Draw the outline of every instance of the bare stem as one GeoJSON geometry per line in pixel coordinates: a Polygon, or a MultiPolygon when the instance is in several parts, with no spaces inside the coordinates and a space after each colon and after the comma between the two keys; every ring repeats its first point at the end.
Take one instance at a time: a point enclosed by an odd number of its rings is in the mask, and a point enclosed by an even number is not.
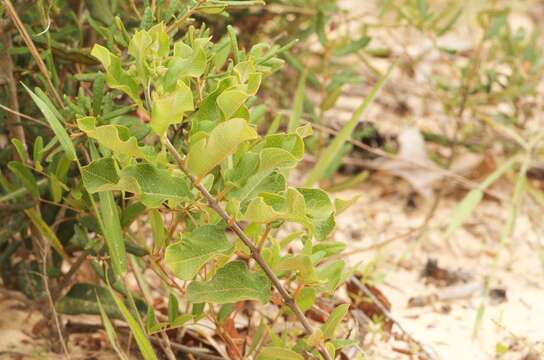
{"type": "MultiPolygon", "coordinates": [[[[188,176],[192,183],[206,199],[209,205],[228,225],[236,234],[240,239],[249,249],[252,257],[262,269],[275,287],[282,297],[285,303],[293,312],[301,324],[308,335],[312,335],[314,331],[312,326],[296,303],[283,286],[280,281],[261,255],[258,248],[254,245],[251,239],[247,236],[238,222],[232,217],[228,215],[218,202],[198,180],[196,177],[190,174],[185,165],[183,158],[169,140],[165,138],[164,143],[175,159],[179,168],[188,176]]],[[[320,354],[327,360],[332,360],[327,351],[322,347],[320,347],[320,354]]]]}

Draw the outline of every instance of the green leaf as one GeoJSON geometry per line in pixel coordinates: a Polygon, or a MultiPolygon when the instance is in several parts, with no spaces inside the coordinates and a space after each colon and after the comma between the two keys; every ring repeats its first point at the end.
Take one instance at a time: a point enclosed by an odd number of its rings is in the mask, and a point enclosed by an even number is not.
{"type": "Polygon", "coordinates": [[[424,18],[427,16],[428,8],[429,4],[428,4],[427,0],[417,0],[416,2],[418,11],[420,16],[420,17],[424,18]]]}
{"type": "Polygon", "coordinates": [[[332,203],[327,193],[321,189],[311,188],[296,188],[304,197],[307,209],[307,213],[311,218],[316,219],[326,219],[334,212],[334,208],[332,203]]]}
{"type": "Polygon", "coordinates": [[[68,134],[63,126],[60,121],[55,114],[56,110],[51,109],[44,101],[29,89],[26,85],[22,84],[42,113],[51,127],[55,135],[58,139],[69,160],[76,160],[76,152],[72,142],[68,134]]]}
{"type": "Polygon", "coordinates": [[[327,292],[333,292],[345,279],[347,275],[343,271],[346,265],[345,261],[341,259],[329,263],[324,266],[319,268],[317,272],[317,277],[321,280],[325,281],[324,288],[327,292]]]}
{"type": "Polygon", "coordinates": [[[165,255],[165,260],[166,264],[177,277],[184,280],[192,280],[201,268],[209,261],[219,255],[227,255],[232,252],[233,248],[232,244],[228,240],[223,227],[216,225],[204,225],[187,234],[183,234],[182,240],[167,247],[165,255]]]}
{"type": "Polygon", "coordinates": [[[350,40],[347,45],[344,46],[339,48],[334,51],[334,56],[340,57],[348,55],[357,52],[362,49],[366,47],[369,43],[371,39],[369,36],[364,35],[360,38],[356,40],[350,40]]]}
{"type": "Polygon", "coordinates": [[[127,227],[127,226],[131,225],[138,215],[142,214],[146,209],[145,205],[140,202],[133,202],[124,209],[122,213],[121,220],[121,224],[123,228],[127,227]]]}
{"type": "MultiPolygon", "coordinates": [[[[97,192],[106,185],[113,184],[117,184],[119,181],[119,174],[113,158],[102,158],[80,168],[82,179],[85,187],[88,192],[92,194],[97,192]]],[[[111,190],[110,188],[103,191],[111,190]]]]}
{"type": "Polygon", "coordinates": [[[331,256],[337,254],[341,252],[346,248],[346,244],[342,242],[334,241],[321,241],[313,246],[312,249],[312,254],[315,254],[319,252],[324,252],[326,257],[327,256],[331,256]]]}
{"type": "Polygon", "coordinates": [[[135,60],[136,64],[136,69],[138,76],[138,80],[143,84],[147,84],[150,76],[150,72],[151,64],[147,64],[155,57],[167,57],[170,49],[170,40],[164,24],[162,22],[147,30],[136,31],[129,43],[128,52],[135,60]]]}
{"type": "Polygon", "coordinates": [[[111,7],[112,3],[106,0],[91,0],[86,2],[86,6],[90,13],[91,17],[101,22],[105,25],[108,26],[112,25],[114,18],[111,7]]]}
{"type": "Polygon", "coordinates": [[[262,149],[260,153],[260,163],[258,171],[260,172],[276,168],[290,168],[295,166],[304,157],[304,143],[302,137],[294,133],[292,134],[275,134],[266,136],[262,144],[262,149]]]}
{"type": "Polygon", "coordinates": [[[149,220],[152,230],[153,237],[154,243],[154,249],[161,249],[165,246],[167,235],[162,216],[160,212],[156,209],[151,209],[148,213],[149,220]]]}
{"type": "Polygon", "coordinates": [[[112,347],[121,360],[128,360],[126,354],[122,351],[118,341],[117,335],[114,328],[112,323],[105,310],[97,294],[96,297],[102,321],[105,330],[109,341],[112,347]]]}
{"type": "Polygon", "coordinates": [[[202,138],[191,144],[187,159],[187,166],[190,172],[199,178],[202,178],[216,166],[236,151],[238,145],[245,141],[254,139],[258,136],[255,130],[248,125],[246,120],[240,118],[236,118],[221,123],[213,129],[207,138],[202,138]]]}
{"type": "Polygon", "coordinates": [[[93,284],[85,283],[77,283],[71,287],[69,291],[56,303],[55,307],[58,312],[70,315],[79,315],[83,314],[94,315],[100,314],[100,306],[97,301],[97,297],[100,299],[102,308],[106,314],[110,317],[118,319],[122,319],[122,316],[117,307],[108,289],[93,284]]]}
{"type": "Polygon", "coordinates": [[[106,83],[112,88],[120,90],[127,94],[135,103],[141,106],[142,102],[139,95],[140,91],[138,84],[133,78],[122,69],[121,61],[118,56],[114,55],[106,48],[96,43],[91,51],[91,55],[100,61],[106,71],[106,83]]]}
{"type": "Polygon", "coordinates": [[[41,215],[34,209],[26,209],[24,211],[27,216],[36,228],[40,233],[59,254],[65,259],[69,258],[63,247],[61,242],[57,236],[53,231],[43,219],[41,215]]]}
{"type": "Polygon", "coordinates": [[[310,173],[308,174],[304,183],[304,186],[309,187],[311,186],[324,177],[329,167],[341,151],[343,146],[350,138],[359,121],[360,118],[366,109],[378,94],[396,65],[394,62],[389,68],[386,74],[377,82],[358,108],[354,112],[351,118],[338,133],[331,143],[323,152],[317,163],[310,173]]]}
{"type": "Polygon", "coordinates": [[[127,271],[127,258],[125,246],[117,208],[112,192],[100,192],[99,195],[100,204],[99,209],[99,217],[101,226],[111,260],[113,268],[116,274],[121,275],[127,271]]]}
{"type": "Polygon", "coordinates": [[[32,159],[34,163],[34,165],[38,170],[42,170],[41,162],[43,157],[44,151],[44,146],[43,139],[41,136],[37,136],[34,143],[33,150],[33,157],[32,159]]]}
{"type": "Polygon", "coordinates": [[[257,357],[257,360],[303,360],[304,358],[303,356],[289,349],[281,347],[275,346],[267,346],[262,349],[257,357]]]}
{"type": "Polygon", "coordinates": [[[230,315],[235,309],[234,304],[230,303],[222,305],[218,312],[217,317],[220,323],[223,323],[230,315]]]}
{"type": "Polygon", "coordinates": [[[130,132],[127,127],[116,125],[105,125],[96,127],[96,117],[84,117],[77,120],[78,126],[82,131],[86,133],[88,137],[95,139],[101,145],[111,150],[115,153],[137,158],[146,158],[146,156],[139,146],[136,137],[130,136],[130,132]]]}
{"type": "Polygon", "coordinates": [[[271,293],[271,286],[267,277],[261,273],[253,273],[249,271],[246,264],[241,261],[234,261],[227,264],[218,271],[212,280],[206,282],[198,281],[194,281],[189,284],[187,291],[189,301],[193,303],[199,303],[208,302],[221,304],[238,302],[244,300],[258,300],[262,303],[266,303],[270,297],[271,293]]]}
{"type": "Polygon", "coordinates": [[[150,164],[140,164],[128,167],[122,170],[120,176],[122,178],[134,178],[140,189],[139,195],[142,203],[150,208],[159,208],[163,202],[169,200],[177,202],[182,202],[190,199],[193,197],[190,190],[188,179],[180,173],[156,168],[156,167],[150,164]]]}
{"type": "Polygon", "coordinates": [[[95,161],[88,165],[81,168],[82,178],[87,190],[92,193],[117,190],[134,193],[140,198],[141,202],[149,208],[159,208],[163,202],[170,200],[180,202],[190,199],[192,196],[187,178],[180,173],[168,171],[164,169],[160,169],[150,164],[142,163],[128,167],[118,172],[115,162],[112,158],[104,158],[95,161]]]}
{"type": "Polygon", "coordinates": [[[299,127],[303,109],[305,93],[305,85],[308,72],[305,68],[300,77],[296,90],[295,95],[293,102],[293,108],[291,116],[289,121],[288,130],[289,133],[293,132],[299,127]]]}
{"type": "Polygon", "coordinates": [[[226,90],[220,94],[217,98],[217,104],[222,112],[225,119],[230,119],[236,112],[245,102],[248,99],[249,95],[243,91],[237,90],[226,90]]]}
{"type": "Polygon", "coordinates": [[[298,190],[304,197],[306,208],[306,213],[313,225],[317,239],[320,240],[324,240],[333,230],[335,225],[334,212],[334,206],[326,192],[320,189],[310,188],[298,188],[298,190]]]}
{"type": "Polygon", "coordinates": [[[267,193],[252,200],[249,204],[241,220],[258,223],[270,223],[278,220],[282,220],[298,222],[308,226],[310,225],[306,215],[306,208],[303,195],[295,189],[289,188],[284,194],[280,195],[267,193]]]}
{"type": "Polygon", "coordinates": [[[485,30],[485,35],[484,40],[488,40],[498,35],[504,26],[507,24],[509,9],[505,9],[503,10],[493,11],[489,11],[485,12],[491,19],[485,30]]]}
{"type": "Polygon", "coordinates": [[[339,86],[335,88],[326,93],[325,97],[322,101],[320,105],[321,111],[325,112],[333,108],[341,94],[342,89],[341,86],[339,86]]]}
{"type": "MultiPolygon", "coordinates": [[[[276,172],[269,172],[263,171],[249,177],[249,178],[244,186],[229,193],[229,198],[234,198],[241,202],[252,199],[266,192],[271,193],[280,193],[286,190],[286,180],[284,176],[276,172]]],[[[251,172],[246,174],[253,174],[251,172]]]]}
{"type": "Polygon", "coordinates": [[[315,302],[316,298],[316,290],[313,288],[309,287],[305,287],[300,290],[295,300],[297,304],[303,312],[311,308],[315,302]]]}
{"type": "Polygon", "coordinates": [[[484,191],[490,186],[507,171],[515,165],[519,160],[519,156],[513,156],[499,167],[480,184],[479,187],[472,190],[464,197],[462,201],[458,203],[452,212],[450,218],[451,219],[446,230],[446,237],[450,237],[466,220],[472,213],[484,197],[484,191]]]}
{"type": "Polygon", "coordinates": [[[321,328],[323,335],[327,338],[334,338],[334,334],[338,326],[342,320],[346,315],[349,309],[350,304],[341,304],[334,309],[330,314],[326,322],[321,328]]]}
{"type": "Polygon", "coordinates": [[[179,314],[179,303],[175,295],[169,292],[168,307],[167,311],[168,315],[168,321],[171,323],[175,321],[179,314]]]}
{"type": "MultiPolygon", "coordinates": [[[[336,215],[338,215],[342,213],[358,201],[361,196],[362,195],[356,195],[350,199],[344,200],[345,199],[336,198],[334,202],[336,215]]],[[[365,176],[368,176],[368,172],[367,175],[365,176]]]]}
{"type": "Polygon", "coordinates": [[[65,185],[54,175],[50,175],[49,182],[51,194],[53,202],[58,203],[62,200],[63,187],[65,187],[65,185]]]}
{"type": "Polygon", "coordinates": [[[126,306],[123,301],[121,301],[110,287],[110,293],[118,308],[121,313],[126,321],[134,337],[142,355],[145,360],[158,360],[158,359],[148,338],[138,321],[134,318],[126,306]]]}
{"type": "Polygon", "coordinates": [[[176,55],[176,48],[175,48],[174,58],[168,62],[168,69],[163,79],[165,89],[168,90],[174,87],[177,81],[186,77],[199,77],[204,73],[206,66],[206,54],[200,47],[194,50],[189,48],[191,53],[193,54],[186,57],[176,55]]]}
{"type": "Polygon", "coordinates": [[[25,164],[28,160],[28,159],[25,148],[22,142],[17,138],[12,138],[11,141],[12,145],[14,146],[20,161],[25,164]]]}
{"type": "Polygon", "coordinates": [[[316,283],[319,281],[316,275],[314,265],[312,262],[310,257],[306,255],[298,255],[290,256],[288,255],[280,261],[276,268],[277,271],[281,271],[298,272],[301,278],[303,283],[308,284],[316,283]]]}
{"type": "Polygon", "coordinates": [[[152,108],[150,125],[153,131],[161,137],[164,136],[170,125],[175,124],[179,124],[183,121],[183,116],[185,112],[194,110],[193,99],[193,95],[191,90],[183,81],[178,81],[176,89],[172,92],[159,95],[156,91],[152,95],[152,108]]]}
{"type": "Polygon", "coordinates": [[[451,236],[465,221],[472,213],[481,201],[483,198],[484,193],[481,189],[477,188],[472,190],[464,197],[462,201],[457,204],[450,218],[451,219],[448,225],[446,232],[446,237],[451,236]]]}
{"type": "Polygon", "coordinates": [[[21,163],[17,161],[12,161],[8,163],[8,168],[13,172],[23,185],[29,192],[34,198],[39,198],[40,194],[38,186],[35,178],[31,171],[25,166],[21,163]]]}

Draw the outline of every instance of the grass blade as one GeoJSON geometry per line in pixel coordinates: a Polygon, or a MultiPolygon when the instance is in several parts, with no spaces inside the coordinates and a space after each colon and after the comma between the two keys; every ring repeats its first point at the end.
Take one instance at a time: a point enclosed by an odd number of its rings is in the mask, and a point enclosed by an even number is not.
{"type": "Polygon", "coordinates": [[[61,242],[53,231],[43,219],[38,212],[34,209],[25,209],[25,213],[30,220],[43,237],[48,240],[51,246],[65,259],[69,258],[64,250],[61,242]]]}
{"type": "Polygon", "coordinates": [[[304,187],[310,187],[320,180],[324,175],[330,165],[338,155],[344,145],[350,138],[361,116],[368,106],[376,97],[388,78],[396,64],[395,61],[390,67],[385,75],[377,82],[358,108],[356,109],[351,118],[338,133],[337,135],[331,143],[325,150],[315,166],[308,175],[304,183],[304,187]]]}
{"type": "Polygon", "coordinates": [[[99,198],[100,202],[99,209],[99,214],[101,225],[113,266],[114,272],[119,275],[127,271],[127,258],[125,246],[117,208],[112,192],[99,192],[99,198]]]}
{"type": "Polygon", "coordinates": [[[109,341],[112,347],[121,360],[128,360],[127,356],[121,349],[118,342],[117,335],[114,328],[112,323],[105,311],[97,295],[97,301],[102,321],[109,341]]]}
{"type": "Polygon", "coordinates": [[[70,160],[76,160],[76,152],[72,142],[66,130],[63,126],[60,121],[55,114],[55,111],[50,108],[42,99],[29,89],[26,85],[22,84],[31,97],[34,102],[38,107],[48,122],[70,160]]]}
{"type": "Polygon", "coordinates": [[[480,184],[478,188],[471,190],[455,208],[450,216],[451,220],[446,231],[446,238],[449,238],[467,219],[478,205],[483,198],[484,191],[508,170],[518,162],[519,158],[518,156],[514,156],[505,163],[490,175],[480,184]]]}
{"type": "Polygon", "coordinates": [[[299,80],[297,87],[293,104],[293,108],[291,116],[288,127],[288,132],[290,133],[294,132],[296,128],[300,125],[300,120],[302,115],[304,102],[305,92],[305,87],[307,75],[307,70],[305,69],[302,73],[299,80]]]}
{"type": "Polygon", "coordinates": [[[122,314],[126,321],[134,337],[142,355],[145,360],[158,360],[158,359],[148,338],[140,324],[132,315],[129,310],[121,299],[119,299],[111,287],[112,286],[108,286],[112,296],[119,310],[122,314]]]}

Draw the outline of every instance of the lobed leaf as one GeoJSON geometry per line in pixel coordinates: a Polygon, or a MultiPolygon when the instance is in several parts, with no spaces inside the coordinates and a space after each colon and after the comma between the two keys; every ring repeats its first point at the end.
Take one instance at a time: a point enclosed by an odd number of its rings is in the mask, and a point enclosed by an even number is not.
{"type": "Polygon", "coordinates": [[[150,127],[154,130],[153,131],[161,137],[164,136],[169,126],[173,124],[181,124],[185,112],[194,110],[193,99],[193,95],[191,90],[183,81],[178,81],[176,89],[172,92],[166,94],[160,95],[156,92],[153,93],[150,127]]]}
{"type": "Polygon", "coordinates": [[[238,302],[244,300],[258,300],[262,303],[266,303],[269,299],[271,294],[271,286],[267,277],[261,273],[254,273],[249,271],[246,264],[241,261],[233,261],[220,268],[212,280],[206,282],[200,281],[194,281],[189,284],[187,291],[189,301],[193,303],[203,303],[208,302],[221,304],[238,302]]]}
{"type": "Polygon", "coordinates": [[[190,199],[192,196],[187,178],[180,174],[158,168],[150,164],[142,163],[127,167],[119,172],[112,158],[104,158],[95,161],[88,165],[81,168],[82,179],[87,190],[92,193],[117,190],[134,193],[138,196],[143,204],[149,208],[159,208],[163,202],[170,200],[180,202],[190,199]]]}
{"type": "Polygon", "coordinates": [[[128,128],[118,125],[110,125],[96,126],[96,117],[84,117],[77,120],[78,126],[87,136],[96,140],[101,145],[113,151],[114,153],[128,156],[136,158],[147,158],[147,157],[139,146],[136,137],[130,135],[128,128]]]}
{"type": "Polygon", "coordinates": [[[245,141],[254,139],[258,137],[257,133],[253,128],[249,126],[246,120],[239,118],[235,118],[221,123],[213,129],[207,138],[200,139],[191,144],[187,158],[187,166],[190,172],[197,177],[202,178],[216,166],[235,152],[238,146],[245,141]]]}
{"type": "Polygon", "coordinates": [[[139,95],[140,91],[138,84],[131,76],[122,69],[121,61],[119,57],[113,54],[106,48],[96,43],[91,51],[91,55],[100,61],[106,71],[106,83],[112,88],[120,90],[127,94],[135,103],[141,106],[142,102],[139,95]]]}
{"type": "Polygon", "coordinates": [[[170,245],[166,248],[165,259],[166,264],[177,277],[184,280],[192,280],[201,268],[210,260],[219,255],[227,255],[232,252],[233,246],[228,240],[225,234],[225,230],[222,226],[214,225],[204,225],[195,229],[192,233],[184,234],[181,241],[170,245]]]}

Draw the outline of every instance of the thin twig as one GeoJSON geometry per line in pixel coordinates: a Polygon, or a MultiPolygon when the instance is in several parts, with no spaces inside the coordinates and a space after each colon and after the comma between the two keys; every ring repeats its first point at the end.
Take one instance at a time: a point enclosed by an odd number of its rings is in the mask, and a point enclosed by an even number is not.
{"type": "Polygon", "coordinates": [[[401,324],[398,320],[393,317],[393,316],[368,288],[368,287],[359,281],[356,277],[352,277],[351,280],[365,295],[369,297],[372,302],[380,309],[385,316],[395,324],[408,339],[419,347],[421,352],[430,360],[435,360],[438,358],[430,353],[421,342],[415,339],[401,324]]]}
{"type": "Polygon", "coordinates": [[[59,340],[63,350],[66,358],[69,359],[71,358],[64,337],[58,313],[56,312],[55,303],[51,292],[49,286],[49,280],[47,274],[47,264],[48,250],[49,248],[48,243],[43,236],[40,235],[40,239],[42,240],[42,245],[39,247],[42,253],[42,274],[40,274],[42,278],[44,287],[44,291],[50,308],[50,314],[53,319],[59,340]]]}
{"type": "MultiPolygon", "coordinates": [[[[186,167],[183,159],[171,142],[166,138],[164,142],[166,146],[176,161],[178,166],[188,177],[191,181],[193,185],[207,200],[208,204],[229,226],[249,249],[252,257],[262,269],[275,287],[282,297],[285,303],[293,312],[301,324],[308,335],[312,335],[314,331],[312,326],[307,319],[304,314],[293,299],[288,293],[272,270],[261,255],[258,249],[253,243],[251,239],[247,236],[238,222],[233,217],[229,216],[217,201],[199,181],[195,176],[191,175],[186,167]]],[[[321,346],[319,350],[323,357],[327,360],[332,360],[326,350],[321,346]]]]}
{"type": "Polygon", "coordinates": [[[50,129],[50,125],[45,122],[35,118],[27,115],[8,107],[1,104],[0,103],[0,108],[18,117],[21,117],[34,122],[47,128],[50,129]]]}
{"type": "Polygon", "coordinates": [[[76,260],[70,267],[67,273],[65,274],[64,274],[57,287],[58,288],[58,292],[62,292],[63,288],[69,285],[73,276],[74,276],[77,271],[85,261],[86,260],[88,255],[87,251],[83,251],[76,260]]]}

